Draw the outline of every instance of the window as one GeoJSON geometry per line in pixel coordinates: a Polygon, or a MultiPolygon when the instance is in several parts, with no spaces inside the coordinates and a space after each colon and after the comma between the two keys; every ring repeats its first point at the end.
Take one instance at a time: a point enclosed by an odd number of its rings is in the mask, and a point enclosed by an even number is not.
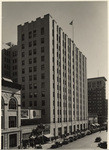
{"type": "Polygon", "coordinates": [[[22,51],[22,57],[26,56],[25,55],[24,51],[23,53],[22,51]]]}
{"type": "Polygon", "coordinates": [[[9,128],[16,127],[16,116],[9,116],[9,128]]]}
{"type": "Polygon", "coordinates": [[[22,102],[22,107],[25,107],[25,101],[22,102]]]}
{"type": "Polygon", "coordinates": [[[29,50],[29,55],[32,55],[32,50],[29,50]]]}
{"type": "Polygon", "coordinates": [[[32,76],[29,76],[29,81],[32,81],[32,76]]]}
{"type": "Polygon", "coordinates": [[[37,80],[37,76],[35,74],[34,76],[34,80],[37,80]]]}
{"type": "Polygon", "coordinates": [[[24,41],[24,34],[22,34],[22,41],[24,41]]]}
{"type": "Polygon", "coordinates": [[[41,56],[41,61],[44,61],[44,56],[41,56]]]}
{"type": "Polygon", "coordinates": [[[41,96],[44,97],[45,97],[45,92],[42,92],[41,96]]]}
{"type": "Polygon", "coordinates": [[[33,30],[33,37],[36,37],[36,30],[33,30]]]}
{"type": "Polygon", "coordinates": [[[34,101],[34,106],[37,106],[37,101],[34,101]]]}
{"type": "Polygon", "coordinates": [[[32,98],[32,93],[30,91],[29,96],[29,98],[32,98]]]}
{"type": "Polygon", "coordinates": [[[32,32],[30,30],[29,35],[29,39],[32,38],[32,32]]]}
{"type": "Polygon", "coordinates": [[[23,65],[25,65],[25,61],[23,59],[22,64],[23,65]]]}
{"type": "Polygon", "coordinates": [[[36,56],[33,60],[34,63],[36,63],[36,59],[37,61],[36,56]]]}
{"type": "Polygon", "coordinates": [[[45,109],[42,110],[42,115],[45,115],[45,109]]]}
{"type": "Polygon", "coordinates": [[[44,43],[44,38],[41,38],[41,43],[44,43]]]}
{"type": "Polygon", "coordinates": [[[34,72],[37,71],[37,66],[34,66],[34,72]]]}
{"type": "Polygon", "coordinates": [[[42,27],[41,30],[41,35],[44,35],[44,27],[42,27]]]}
{"type": "Polygon", "coordinates": [[[41,88],[45,88],[45,83],[43,81],[41,84],[41,88]]]}
{"type": "Polygon", "coordinates": [[[16,147],[17,145],[17,134],[13,134],[9,135],[9,147],[16,147]]]}
{"type": "Polygon", "coordinates": [[[45,74],[43,74],[45,73],[41,74],[41,79],[45,79],[45,74]]]}
{"type": "Polygon", "coordinates": [[[45,106],[45,100],[42,100],[42,106],[45,106]]]}
{"type": "Polygon", "coordinates": [[[32,89],[32,84],[29,84],[29,89],[32,89]]]}
{"type": "Polygon", "coordinates": [[[34,83],[34,88],[37,89],[37,85],[38,84],[34,83]]]}
{"type": "Polygon", "coordinates": [[[45,66],[43,65],[45,64],[41,65],[41,70],[44,70],[45,66]]]}
{"type": "Polygon", "coordinates": [[[36,41],[37,40],[33,41],[33,46],[36,46],[36,41]]]}
{"type": "Polygon", "coordinates": [[[25,98],[25,93],[22,93],[22,98],[25,98]]]}
{"type": "Polygon", "coordinates": [[[23,67],[22,72],[23,75],[25,73],[25,69],[23,67]]]}
{"type": "Polygon", "coordinates": [[[37,97],[37,93],[34,93],[34,97],[37,97]]]}
{"type": "Polygon", "coordinates": [[[36,49],[33,49],[33,54],[36,54],[36,49]]]}
{"type": "Polygon", "coordinates": [[[29,67],[29,72],[32,72],[32,67],[29,67]]]}
{"type": "Polygon", "coordinates": [[[29,59],[29,64],[32,64],[32,59],[29,59]]]}
{"type": "Polygon", "coordinates": [[[32,45],[32,42],[29,42],[29,47],[33,46],[32,45]]]}
{"type": "Polygon", "coordinates": [[[44,47],[41,47],[41,53],[44,53],[44,47]]]}
{"type": "Polygon", "coordinates": [[[32,101],[29,101],[29,107],[33,106],[32,105],[32,101]]]}
{"type": "Polygon", "coordinates": [[[11,98],[9,102],[9,109],[16,109],[17,105],[16,107],[17,103],[16,105],[16,100],[13,98],[11,98]]]}
{"type": "Polygon", "coordinates": [[[22,49],[26,48],[25,47],[24,43],[23,45],[22,43],[22,49]]]}

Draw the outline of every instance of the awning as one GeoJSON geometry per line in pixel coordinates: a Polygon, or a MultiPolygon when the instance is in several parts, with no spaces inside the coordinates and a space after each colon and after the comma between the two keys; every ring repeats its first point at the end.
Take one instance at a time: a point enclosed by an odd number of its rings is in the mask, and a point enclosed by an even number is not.
{"type": "Polygon", "coordinates": [[[52,134],[48,134],[44,135],[45,137],[49,138],[54,137],[52,134]]]}

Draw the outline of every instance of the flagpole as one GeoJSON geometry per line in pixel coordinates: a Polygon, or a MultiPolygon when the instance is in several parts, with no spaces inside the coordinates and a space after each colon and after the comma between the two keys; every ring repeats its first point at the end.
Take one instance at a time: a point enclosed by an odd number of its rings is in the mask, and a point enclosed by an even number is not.
{"type": "Polygon", "coordinates": [[[74,42],[74,18],[70,23],[71,26],[72,24],[72,39],[74,42]]]}

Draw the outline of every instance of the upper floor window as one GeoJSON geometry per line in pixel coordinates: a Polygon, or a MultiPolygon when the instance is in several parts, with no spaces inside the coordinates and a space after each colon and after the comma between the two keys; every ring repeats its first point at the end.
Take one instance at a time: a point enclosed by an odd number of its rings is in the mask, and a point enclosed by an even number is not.
{"type": "Polygon", "coordinates": [[[44,61],[44,56],[41,56],[41,61],[44,61]]]}
{"type": "Polygon", "coordinates": [[[44,43],[44,38],[41,38],[41,43],[44,43]]]}
{"type": "Polygon", "coordinates": [[[32,45],[32,42],[29,42],[29,47],[33,46],[32,45]]]}
{"type": "Polygon", "coordinates": [[[23,45],[22,43],[22,49],[26,48],[25,47],[24,43],[23,45]]]}
{"type": "Polygon", "coordinates": [[[36,41],[37,40],[33,41],[33,46],[36,46],[36,41]]]}
{"type": "Polygon", "coordinates": [[[44,27],[42,27],[41,30],[41,35],[44,35],[44,27]]]}
{"type": "Polygon", "coordinates": [[[16,116],[9,116],[9,128],[16,127],[17,125],[17,121],[16,116]]]}
{"type": "Polygon", "coordinates": [[[41,47],[41,53],[44,53],[44,47],[41,47]]]}
{"type": "Polygon", "coordinates": [[[32,32],[30,30],[29,35],[29,39],[32,38],[32,32]]]}
{"type": "Polygon", "coordinates": [[[13,98],[11,98],[9,102],[9,109],[16,109],[17,105],[16,100],[13,98]]]}
{"type": "Polygon", "coordinates": [[[33,37],[36,37],[36,30],[33,30],[33,37]]]}
{"type": "Polygon", "coordinates": [[[24,41],[24,34],[22,34],[22,41],[24,41]]]}

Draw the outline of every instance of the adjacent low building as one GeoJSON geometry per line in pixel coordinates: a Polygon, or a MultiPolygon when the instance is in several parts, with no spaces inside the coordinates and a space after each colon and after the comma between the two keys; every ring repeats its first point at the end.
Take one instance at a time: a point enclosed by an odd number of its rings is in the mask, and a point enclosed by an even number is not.
{"type": "Polygon", "coordinates": [[[21,86],[18,84],[12,82],[12,80],[4,78],[2,78],[2,85],[1,102],[1,149],[8,149],[17,148],[20,144],[21,140],[20,136],[21,136],[21,104],[21,86]]]}

